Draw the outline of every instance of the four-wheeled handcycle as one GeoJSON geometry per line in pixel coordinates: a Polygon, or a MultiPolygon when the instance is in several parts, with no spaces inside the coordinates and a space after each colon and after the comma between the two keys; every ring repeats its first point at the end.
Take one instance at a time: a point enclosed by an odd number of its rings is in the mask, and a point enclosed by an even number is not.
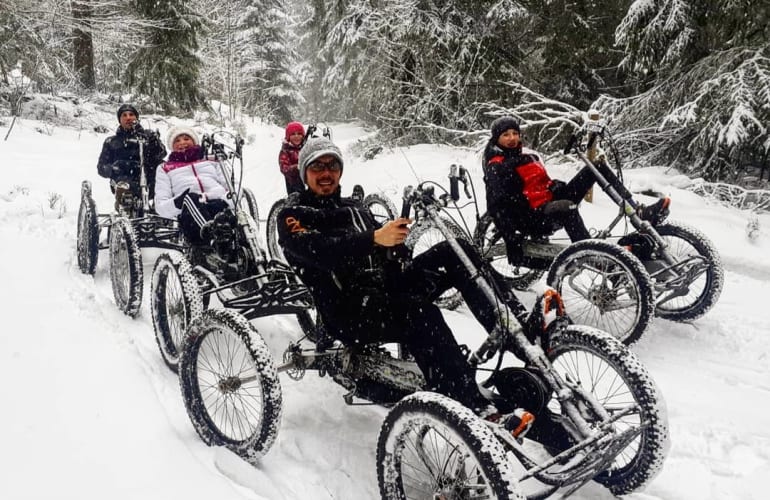
{"type": "Polygon", "coordinates": [[[139,184],[124,181],[112,182],[115,195],[114,213],[98,214],[92,194],[91,181],[83,180],[81,188],[81,199],[78,217],[76,249],[79,269],[85,274],[95,274],[99,250],[109,249],[110,263],[110,277],[115,301],[118,308],[130,317],[137,316],[141,306],[143,290],[143,269],[140,248],[151,247],[178,249],[182,247],[176,221],[158,216],[152,209],[148,196],[149,190],[144,168],[144,148],[146,140],[143,136],[128,140],[138,143],[140,160],[135,167],[139,172],[139,184]],[[106,238],[100,239],[102,229],[106,229],[106,238]]]}
{"type": "Polygon", "coordinates": [[[720,256],[711,242],[702,232],[684,223],[668,220],[650,222],[640,218],[637,201],[622,194],[624,189],[621,160],[609,129],[596,114],[589,113],[587,121],[570,138],[563,153],[575,155],[593,175],[598,185],[619,208],[619,214],[604,228],[593,232],[593,239],[569,245],[550,240],[551,234],[521,234],[524,257],[522,262],[510,263],[503,239],[489,214],[480,217],[474,233],[474,242],[497,271],[506,276],[511,286],[521,290],[525,289],[547,272],[547,283],[559,291],[573,319],[578,322],[593,325],[608,331],[628,345],[639,339],[654,316],[676,321],[693,321],[708,312],[717,302],[723,286],[723,273],[720,256]],[[600,266],[583,252],[580,247],[597,244],[602,240],[616,247],[617,263],[613,266],[600,266]],[[627,267],[627,278],[617,279],[620,267],[627,267]],[[627,258],[630,251],[636,258],[627,258]]]}
{"type": "MultiPolygon", "coordinates": [[[[539,262],[547,269],[547,263],[570,263],[549,274],[547,284],[567,297],[586,291],[594,302],[602,305],[601,314],[585,314],[585,305],[571,300],[564,300],[571,315],[583,324],[606,331],[625,343],[630,343],[629,339],[636,339],[646,328],[653,311],[653,288],[651,280],[642,264],[636,256],[617,244],[597,239],[591,239],[568,245],[549,244],[546,240],[535,243],[525,239],[524,248],[530,257],[536,252],[539,262]]],[[[542,276],[543,270],[532,271],[524,275],[517,275],[518,267],[513,270],[507,260],[505,244],[492,224],[489,215],[480,216],[472,180],[463,166],[454,166],[458,182],[462,182],[466,195],[475,209],[477,225],[471,240],[500,282],[514,289],[525,290],[542,276]]],[[[413,230],[405,242],[416,254],[445,239],[444,233],[431,220],[417,216],[413,230]]],[[[469,239],[471,233],[458,205],[451,216],[447,210],[441,222],[455,238],[469,239]]],[[[462,303],[462,297],[457,289],[449,289],[435,303],[441,307],[454,309],[462,303]]]]}
{"type": "Polygon", "coordinates": [[[235,179],[235,170],[242,172],[242,137],[223,132],[216,132],[203,138],[202,144],[212,157],[216,158],[222,168],[235,209],[227,208],[213,219],[213,238],[210,245],[197,246],[185,245],[180,252],[161,254],[155,264],[151,281],[152,300],[151,309],[156,338],[162,357],[169,368],[176,372],[183,338],[188,325],[197,318],[215,297],[222,307],[236,311],[248,319],[275,314],[295,315],[302,329],[312,336],[316,320],[312,297],[285,262],[268,259],[258,234],[256,201],[248,190],[240,189],[240,179],[235,179]],[[235,168],[235,160],[239,161],[240,169],[235,168]]]}
{"type": "Polygon", "coordinates": [[[539,297],[533,310],[528,311],[505,281],[481,256],[467,254],[441,216],[442,209],[458,200],[456,170],[450,174],[451,192],[438,195],[429,181],[405,190],[402,214],[413,212],[442,232],[472,279],[497,309],[504,329],[497,328],[475,350],[468,350],[469,360],[476,366],[483,392],[501,412],[524,406],[537,417],[526,439],[517,439],[501,425],[482,418],[450,398],[430,392],[416,363],[380,346],[310,345],[302,340],[289,343],[280,362],[275,361],[263,338],[246,317],[231,309],[209,309],[193,320],[186,332],[179,362],[180,383],[187,411],[199,436],[208,444],[227,447],[253,464],[264,455],[275,441],[281,422],[282,396],[279,372],[299,381],[309,369],[329,377],[348,391],[343,400],[352,405],[359,398],[390,408],[380,431],[376,453],[378,483],[383,499],[544,498],[558,491],[564,497],[593,479],[618,495],[635,491],[650,481],[661,468],[669,446],[666,408],[660,392],[639,359],[614,337],[594,328],[572,324],[557,291],[550,289],[539,297]]]}

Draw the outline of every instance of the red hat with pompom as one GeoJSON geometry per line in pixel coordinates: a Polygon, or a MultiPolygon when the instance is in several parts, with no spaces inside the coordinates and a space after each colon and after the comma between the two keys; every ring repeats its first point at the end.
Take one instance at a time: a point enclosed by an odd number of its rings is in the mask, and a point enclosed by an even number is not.
{"type": "Polygon", "coordinates": [[[285,139],[288,140],[292,134],[298,132],[304,135],[305,131],[303,125],[299,122],[291,122],[286,126],[285,133],[285,139]]]}

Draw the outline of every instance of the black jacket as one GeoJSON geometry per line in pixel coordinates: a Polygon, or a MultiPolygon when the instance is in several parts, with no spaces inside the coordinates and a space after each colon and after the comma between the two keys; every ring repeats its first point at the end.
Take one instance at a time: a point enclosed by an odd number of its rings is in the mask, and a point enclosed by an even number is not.
{"type": "Polygon", "coordinates": [[[539,157],[535,152],[524,151],[520,148],[504,150],[495,145],[488,144],[484,153],[483,168],[486,191],[487,209],[495,222],[496,226],[506,239],[512,238],[516,231],[531,233],[545,232],[544,223],[540,214],[536,209],[532,209],[523,191],[525,183],[517,172],[516,167],[535,161],[539,161],[539,157]]]}
{"type": "Polygon", "coordinates": [[[278,213],[278,238],[288,262],[295,270],[302,281],[309,287],[326,324],[332,326],[348,320],[370,300],[385,301],[401,274],[399,263],[387,259],[387,249],[374,244],[374,230],[380,227],[366,207],[351,198],[341,198],[339,191],[330,197],[319,197],[308,190],[288,196],[286,207],[278,213]]]}
{"type": "Polygon", "coordinates": [[[141,136],[147,141],[144,147],[144,160],[145,174],[150,188],[154,187],[155,172],[156,168],[164,159],[166,155],[166,149],[156,134],[145,130],[138,124],[131,130],[127,130],[119,126],[115,135],[107,138],[103,144],[102,150],[97,165],[98,175],[118,181],[126,180],[138,184],[139,176],[139,144],[130,140],[141,136]]]}

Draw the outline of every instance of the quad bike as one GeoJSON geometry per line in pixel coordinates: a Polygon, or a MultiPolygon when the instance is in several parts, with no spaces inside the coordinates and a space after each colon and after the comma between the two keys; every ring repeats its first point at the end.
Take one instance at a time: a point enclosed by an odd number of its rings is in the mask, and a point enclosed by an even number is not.
{"type": "MultiPolygon", "coordinates": [[[[570,264],[565,268],[560,268],[560,274],[549,275],[547,284],[555,288],[564,296],[565,305],[574,321],[606,331],[625,343],[637,339],[646,329],[653,314],[653,285],[647,272],[637,257],[619,245],[596,239],[590,239],[566,246],[528,240],[524,241],[525,257],[536,256],[539,263],[570,264]],[[600,307],[600,313],[590,314],[591,310],[585,304],[574,301],[575,290],[585,293],[596,307],[600,307]]],[[[501,282],[514,289],[526,289],[543,274],[542,270],[525,275],[514,275],[507,264],[505,243],[495,231],[493,246],[490,242],[488,226],[492,220],[488,215],[480,216],[472,181],[464,167],[452,165],[452,175],[462,182],[466,196],[472,199],[478,222],[472,239],[459,207],[453,207],[456,215],[450,216],[447,209],[441,219],[446,231],[438,228],[431,219],[418,217],[405,243],[416,255],[445,238],[444,233],[448,231],[456,238],[463,238],[473,242],[501,282]]],[[[441,307],[453,309],[462,304],[462,296],[455,288],[443,293],[435,303],[441,307]]]]}
{"type": "Polygon", "coordinates": [[[119,309],[130,317],[135,317],[140,310],[143,291],[143,271],[140,247],[152,247],[180,249],[179,233],[176,221],[160,217],[152,211],[148,194],[149,190],[143,164],[146,139],[142,136],[128,140],[138,143],[140,162],[136,167],[140,173],[138,186],[125,181],[113,182],[115,197],[115,211],[108,214],[98,214],[92,194],[91,181],[82,181],[77,231],[77,255],[79,269],[85,274],[95,274],[99,250],[109,249],[110,263],[110,277],[115,301],[119,309]],[[101,229],[106,229],[107,233],[105,240],[100,239],[101,229]]]}
{"type": "Polygon", "coordinates": [[[538,235],[522,234],[524,255],[524,262],[513,265],[508,261],[505,243],[488,213],[480,217],[474,233],[474,242],[496,270],[516,289],[523,290],[536,281],[547,271],[547,283],[559,291],[574,321],[599,327],[610,332],[628,345],[639,339],[653,316],[681,322],[696,320],[716,304],[723,286],[723,273],[720,256],[708,238],[698,230],[680,222],[668,221],[652,224],[638,216],[638,203],[631,198],[621,196],[622,168],[611,134],[596,114],[592,114],[586,124],[572,135],[564,152],[578,157],[593,174],[598,184],[619,208],[619,213],[606,228],[595,231],[594,240],[582,241],[566,247],[549,239],[550,234],[538,235]],[[601,268],[580,257],[579,252],[567,252],[597,240],[606,240],[610,244],[629,248],[643,265],[642,275],[634,269],[633,280],[613,280],[614,268],[601,268]],[[593,279],[578,278],[575,274],[582,269],[595,267],[593,279]],[[636,301],[622,301],[619,293],[633,284],[636,290],[628,289],[627,297],[637,297],[636,301]],[[614,167],[614,180],[601,172],[614,167]],[[625,221],[619,234],[615,230],[621,221],[625,221]]]}
{"type": "Polygon", "coordinates": [[[157,341],[162,357],[169,368],[176,373],[182,340],[187,326],[200,315],[215,296],[223,307],[236,310],[249,319],[272,314],[294,314],[302,329],[312,336],[316,320],[311,296],[286,264],[276,261],[269,261],[259,240],[257,223],[252,214],[256,213],[256,203],[249,191],[238,189],[241,180],[234,178],[234,163],[236,159],[242,162],[242,138],[222,132],[216,132],[210,136],[204,136],[202,144],[220,164],[236,209],[226,209],[214,218],[212,245],[204,247],[184,246],[181,253],[163,253],[156,262],[151,283],[153,324],[157,341]],[[223,140],[228,135],[233,145],[229,148],[223,140]]]}
{"type": "MultiPolygon", "coordinates": [[[[364,206],[368,208],[376,220],[381,223],[394,219],[396,213],[396,209],[391,200],[383,194],[377,193],[371,193],[365,196],[363,189],[360,185],[355,185],[351,196],[361,202],[364,206]]],[[[285,261],[285,257],[281,248],[278,242],[277,231],[277,217],[279,212],[285,207],[287,200],[285,197],[275,202],[270,209],[268,213],[266,227],[266,237],[268,250],[272,259],[285,261]]],[[[315,133],[318,129],[318,125],[310,125],[302,141],[301,146],[303,146],[307,139],[311,137],[316,137],[315,133]]],[[[323,136],[331,139],[331,129],[327,126],[322,126],[322,132],[323,136]]]]}
{"type": "MultiPolygon", "coordinates": [[[[530,314],[488,262],[466,253],[438,213],[454,198],[448,194],[436,195],[432,187],[424,184],[405,190],[403,214],[414,208],[418,216],[431,221],[444,235],[473,280],[507,321],[507,329],[497,329],[468,357],[483,377],[482,387],[498,409],[510,411],[525,402],[543,425],[538,431],[534,425],[526,440],[517,439],[501,425],[480,417],[452,399],[427,391],[424,376],[413,361],[398,358],[379,345],[351,347],[337,344],[324,348],[303,346],[302,341],[289,343],[281,363],[277,365],[263,337],[246,318],[231,310],[207,310],[189,326],[178,367],[185,406],[198,434],[209,445],[224,446],[254,464],[274,445],[281,422],[282,396],[279,372],[299,381],[311,369],[348,389],[344,402],[355,405],[357,397],[391,408],[381,428],[376,451],[379,487],[383,499],[441,498],[452,499],[481,498],[514,499],[545,498],[558,491],[564,498],[592,479],[619,495],[637,490],[650,481],[661,468],[669,447],[666,406],[652,378],[634,354],[615,338],[594,328],[572,325],[555,290],[545,293],[530,314]],[[553,440],[554,431],[562,438],[553,440]]],[[[456,187],[458,176],[449,178],[456,187]]]]}

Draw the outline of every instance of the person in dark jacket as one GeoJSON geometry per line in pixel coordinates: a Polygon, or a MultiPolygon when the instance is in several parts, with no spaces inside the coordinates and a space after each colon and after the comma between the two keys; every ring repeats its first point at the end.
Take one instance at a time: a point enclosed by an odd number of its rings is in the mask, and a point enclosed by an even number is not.
{"type": "Polygon", "coordinates": [[[119,182],[127,182],[131,191],[137,196],[142,195],[139,191],[140,175],[139,139],[143,140],[144,170],[149,189],[149,199],[153,199],[154,193],[156,167],[163,161],[167,153],[163,144],[155,133],[143,129],[139,122],[139,112],[132,104],[122,104],[117,111],[119,126],[114,136],[108,137],[103,144],[97,165],[98,174],[103,177],[109,178],[112,192],[116,193],[116,187],[119,182]]]}
{"type": "MultiPolygon", "coordinates": [[[[285,208],[278,215],[278,237],[288,262],[310,290],[328,335],[340,340],[347,345],[398,342],[406,346],[415,359],[431,388],[458,401],[481,414],[494,414],[496,410],[480,392],[471,367],[433,300],[450,287],[455,287],[461,291],[471,310],[488,332],[497,326],[497,313],[473,282],[447,242],[442,242],[408,262],[406,266],[388,257],[388,250],[403,244],[407,236],[410,219],[401,218],[379,225],[360,201],[341,197],[339,183],[343,168],[341,151],[328,138],[310,138],[299,154],[299,174],[307,188],[288,197],[285,208]]],[[[506,428],[522,433],[534,419],[529,412],[519,411],[503,416],[506,428]]]]}
{"type": "Polygon", "coordinates": [[[300,192],[304,190],[304,185],[300,177],[298,167],[298,159],[300,150],[305,134],[305,130],[302,124],[298,122],[290,122],[285,129],[285,133],[278,159],[280,171],[284,175],[287,193],[289,195],[295,192],[300,192]]]}
{"type": "MultiPolygon", "coordinates": [[[[563,227],[573,243],[591,237],[577,209],[578,205],[595,182],[595,177],[588,167],[584,167],[568,182],[550,178],[538,154],[523,147],[519,123],[514,117],[504,116],[495,120],[491,126],[491,136],[484,150],[483,167],[488,210],[507,245],[508,259],[514,264],[522,263],[522,244],[525,236],[549,236],[559,227],[563,227]]],[[[656,224],[663,220],[668,213],[669,198],[663,198],[649,208],[639,204],[639,216],[656,224]]],[[[601,163],[595,164],[625,200],[633,197],[609,168],[601,163]]]]}

